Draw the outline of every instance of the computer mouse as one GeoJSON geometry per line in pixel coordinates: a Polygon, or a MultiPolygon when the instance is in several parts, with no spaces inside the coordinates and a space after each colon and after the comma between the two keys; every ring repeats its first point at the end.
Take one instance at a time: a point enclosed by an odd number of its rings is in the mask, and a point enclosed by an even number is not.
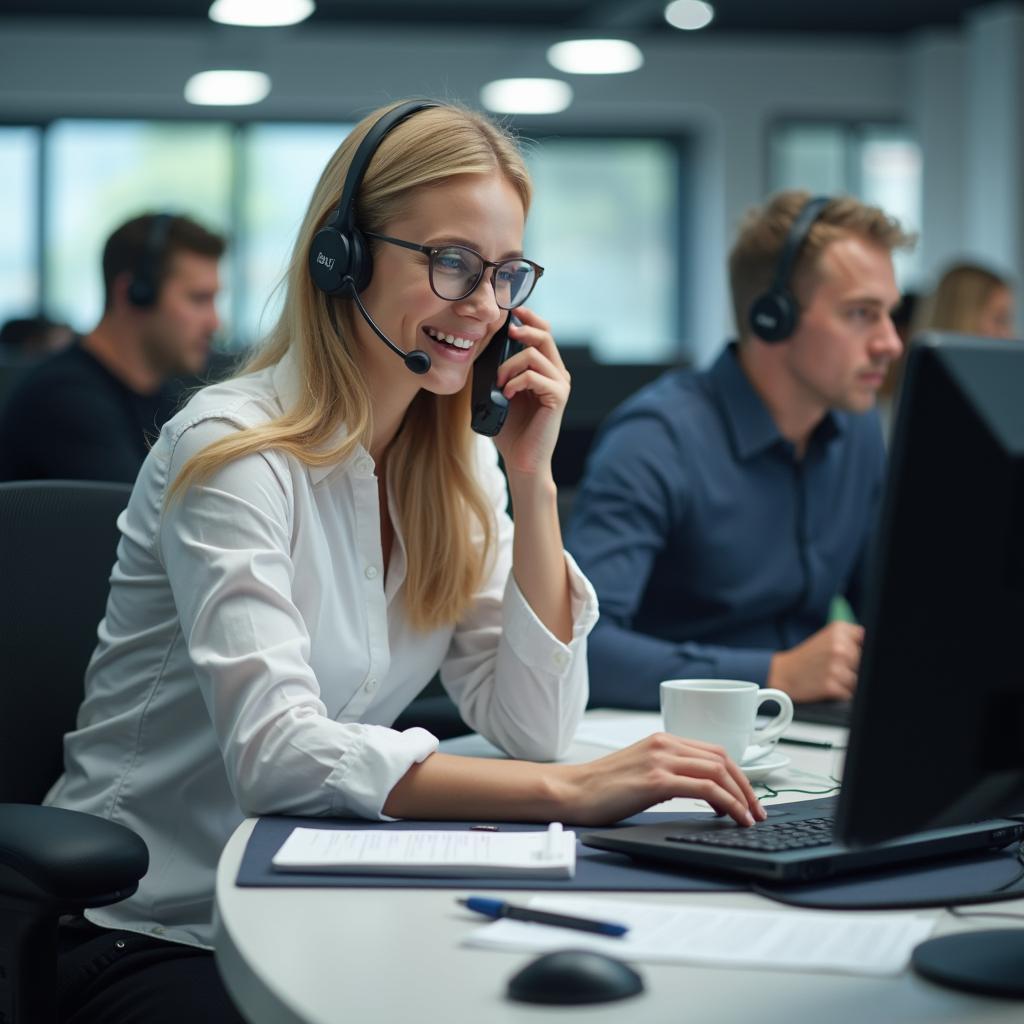
{"type": "Polygon", "coordinates": [[[548,1004],[581,1004],[613,1001],[635,995],[644,989],[643,981],[638,972],[621,960],[602,953],[578,949],[568,949],[546,953],[536,958],[511,977],[508,984],[508,997],[519,1001],[548,1004]]]}

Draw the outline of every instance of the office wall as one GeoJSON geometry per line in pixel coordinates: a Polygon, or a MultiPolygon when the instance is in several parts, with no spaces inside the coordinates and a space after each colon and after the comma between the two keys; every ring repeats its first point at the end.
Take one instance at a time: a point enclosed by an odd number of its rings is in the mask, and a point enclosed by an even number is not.
{"type": "MultiPolygon", "coordinates": [[[[924,155],[922,252],[927,280],[932,280],[955,258],[975,258],[1024,283],[1024,4],[1003,2],[975,10],[961,32],[924,32],[912,39],[907,50],[910,73],[909,122],[916,131],[924,155]]],[[[1024,334],[1024,301],[1018,303],[1018,327],[1024,334]]]]}
{"type": "MultiPolygon", "coordinates": [[[[789,117],[905,120],[917,128],[924,151],[924,263],[930,270],[969,248],[1022,277],[1020,167],[1024,150],[1020,88],[1022,4],[998,4],[979,10],[962,30],[892,39],[681,37],[668,43],[639,39],[648,61],[641,75],[572,77],[577,99],[566,113],[543,119],[520,119],[521,128],[612,130],[690,133],[694,140],[693,237],[688,286],[694,298],[682,348],[704,362],[731,330],[724,262],[736,221],[747,207],[761,199],[767,186],[767,134],[774,119],[789,117]],[[1009,129],[1015,133],[994,194],[988,185],[991,168],[976,152],[1009,129]],[[994,40],[1001,55],[995,71],[985,55],[994,40]],[[999,202],[1015,207],[1010,224],[996,214],[999,202]]],[[[63,115],[194,117],[204,112],[185,103],[180,90],[189,74],[213,66],[259,67],[272,75],[274,87],[266,102],[240,112],[259,118],[344,120],[400,95],[427,94],[475,101],[480,82],[503,75],[550,75],[543,53],[553,38],[546,33],[492,34],[396,30],[385,32],[301,26],[272,32],[210,26],[192,30],[171,22],[145,31],[128,24],[28,20],[9,23],[0,36],[0,120],[46,119],[63,115]]]]}

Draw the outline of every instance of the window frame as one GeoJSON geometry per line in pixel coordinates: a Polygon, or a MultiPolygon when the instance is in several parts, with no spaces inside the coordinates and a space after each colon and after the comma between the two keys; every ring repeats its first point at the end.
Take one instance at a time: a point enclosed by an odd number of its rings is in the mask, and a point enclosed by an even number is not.
{"type": "MultiPolygon", "coordinates": [[[[322,125],[351,122],[341,114],[336,122],[317,117],[226,117],[202,113],[147,117],[127,112],[123,114],[95,116],[81,114],[36,118],[3,117],[0,127],[35,127],[39,132],[36,165],[35,240],[36,308],[45,313],[52,305],[52,282],[47,268],[46,240],[51,228],[47,212],[47,192],[52,174],[51,130],[59,122],[89,121],[115,123],[129,121],[165,124],[216,124],[225,128],[228,136],[229,195],[227,236],[231,239],[225,269],[231,292],[229,315],[234,331],[243,321],[245,278],[243,263],[246,243],[245,216],[247,173],[245,154],[247,129],[254,126],[322,125]]],[[[675,333],[675,348],[665,366],[681,360],[692,300],[689,287],[693,256],[687,240],[693,227],[693,159],[696,129],[683,125],[678,133],[647,131],[641,127],[612,124],[597,130],[583,127],[552,128],[536,118],[523,118],[508,122],[526,149],[550,141],[616,142],[626,140],[648,140],[669,146],[676,163],[676,202],[669,238],[675,254],[674,294],[668,320],[675,333]]],[[[257,338],[235,339],[251,345],[257,338]]],[[[243,349],[239,343],[231,348],[243,349]]]]}

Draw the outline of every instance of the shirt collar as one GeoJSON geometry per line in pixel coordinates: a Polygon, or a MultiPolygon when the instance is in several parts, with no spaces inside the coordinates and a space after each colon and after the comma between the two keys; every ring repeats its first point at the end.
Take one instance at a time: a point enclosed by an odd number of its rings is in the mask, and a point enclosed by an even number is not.
{"type": "MultiPolygon", "coordinates": [[[[295,408],[304,392],[305,386],[305,378],[298,355],[290,348],[274,367],[272,373],[272,383],[282,412],[295,408]]],[[[317,485],[336,470],[341,463],[332,462],[320,465],[307,464],[306,468],[312,484],[317,485]]],[[[366,465],[366,462],[356,463],[358,459],[367,460],[372,467],[372,459],[360,443],[353,451],[347,462],[366,465]]],[[[340,443],[345,435],[345,429],[343,425],[323,447],[330,448],[340,443]]]]}
{"type": "MultiPolygon", "coordinates": [[[[737,342],[730,342],[706,373],[717,397],[739,458],[746,461],[779,443],[790,444],[781,435],[768,409],[756,391],[740,364],[737,342]]],[[[844,427],[840,417],[835,411],[829,411],[813,432],[811,440],[812,445],[824,444],[841,434],[844,427]]]]}

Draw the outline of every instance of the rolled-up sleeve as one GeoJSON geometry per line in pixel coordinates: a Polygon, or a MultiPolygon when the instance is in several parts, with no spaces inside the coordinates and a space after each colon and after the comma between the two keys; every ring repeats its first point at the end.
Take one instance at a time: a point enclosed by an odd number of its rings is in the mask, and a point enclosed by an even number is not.
{"type": "MultiPolygon", "coordinates": [[[[379,726],[338,722],[329,717],[309,660],[310,634],[292,596],[295,567],[291,555],[293,507],[291,475],[285,459],[271,452],[237,459],[166,503],[159,530],[158,549],[170,583],[187,647],[224,761],[230,786],[242,810],[248,814],[354,815],[377,819],[392,787],[413,766],[437,748],[437,739],[419,727],[401,732],[379,726]]],[[[225,420],[205,420],[182,431],[173,448],[168,471],[171,481],[193,454],[236,429],[225,420]]]]}
{"type": "Polygon", "coordinates": [[[586,639],[598,616],[597,598],[592,587],[569,554],[564,552],[571,595],[572,636],[568,644],[561,643],[540,621],[520,591],[512,571],[512,523],[507,513],[507,491],[493,444],[481,440],[479,446],[481,474],[496,517],[496,549],[482,585],[470,609],[458,623],[441,670],[441,680],[458,705],[465,722],[513,757],[542,761],[557,759],[566,752],[585,708],[588,694],[586,639]]]}

